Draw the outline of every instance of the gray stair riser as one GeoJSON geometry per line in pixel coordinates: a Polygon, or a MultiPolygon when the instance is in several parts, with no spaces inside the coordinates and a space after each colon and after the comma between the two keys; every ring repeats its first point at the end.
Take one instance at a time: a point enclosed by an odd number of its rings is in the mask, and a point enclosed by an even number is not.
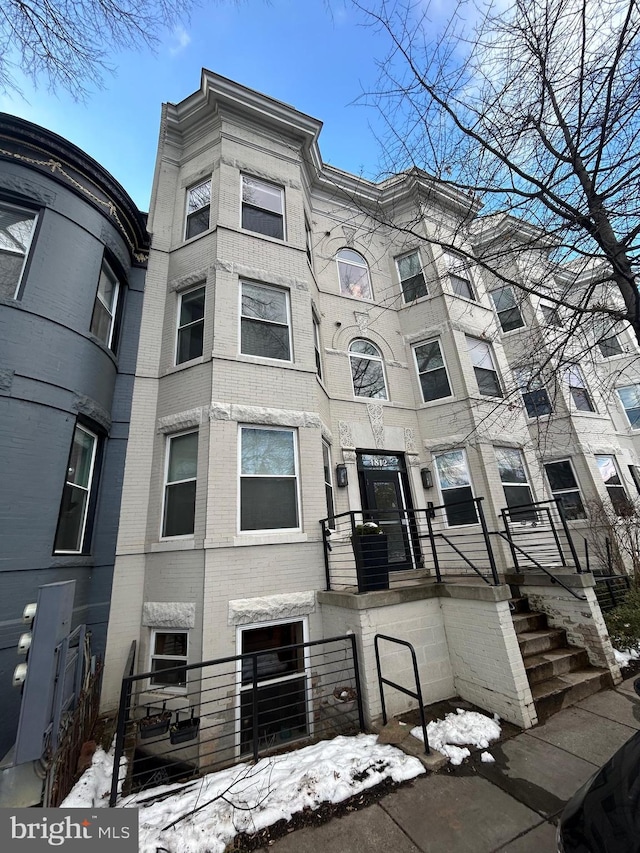
{"type": "Polygon", "coordinates": [[[561,710],[572,705],[605,688],[611,686],[611,678],[608,672],[595,673],[592,677],[580,683],[555,692],[549,695],[534,699],[539,724],[543,722],[551,716],[561,710]]]}
{"type": "Polygon", "coordinates": [[[515,630],[517,635],[524,632],[530,632],[540,630],[546,630],[548,627],[547,618],[544,614],[534,613],[518,614],[513,620],[515,630]]]}
{"type": "Polygon", "coordinates": [[[566,646],[566,632],[562,630],[549,630],[539,632],[536,636],[526,638],[518,637],[518,641],[523,657],[540,654],[550,650],[560,648],[566,646]]]}
{"type": "Polygon", "coordinates": [[[541,683],[548,679],[565,673],[582,669],[589,665],[588,655],[585,650],[581,649],[562,657],[534,664],[528,664],[526,657],[524,660],[527,677],[531,686],[541,683]]]}

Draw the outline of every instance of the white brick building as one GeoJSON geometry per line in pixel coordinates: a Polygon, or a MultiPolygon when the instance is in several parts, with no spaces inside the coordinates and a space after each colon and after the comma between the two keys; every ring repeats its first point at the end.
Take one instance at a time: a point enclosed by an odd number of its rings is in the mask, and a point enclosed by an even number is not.
{"type": "MultiPolygon", "coordinates": [[[[130,641],[138,641],[138,671],[161,671],[164,662],[209,660],[279,644],[355,632],[363,662],[363,694],[369,718],[380,713],[372,645],[376,631],[410,640],[416,648],[426,702],[458,694],[527,727],[537,720],[535,697],[509,608],[510,588],[494,579],[478,508],[482,504],[497,574],[514,571],[513,553],[528,567],[522,536],[515,552],[502,536],[501,508],[510,506],[518,535],[538,533],[537,511],[516,512],[521,505],[561,497],[581,560],[588,500],[636,493],[631,466],[639,465],[634,427],[640,427],[637,374],[610,371],[612,360],[629,371],[635,345],[624,329],[593,361],[560,380],[554,395],[527,379],[525,362],[535,333],[537,357],[556,328],[551,304],[532,297],[525,302],[465,258],[506,238],[500,228],[463,229],[473,207],[469,199],[415,171],[375,185],[322,163],[318,145],[320,121],[205,70],[200,89],[179,104],[164,105],[149,225],[152,234],[110,618],[104,690],[104,707],[114,706],[130,641]],[[391,589],[357,594],[351,527],[372,516],[385,528],[391,589]],[[401,229],[422,208],[422,239],[401,229]],[[325,554],[321,519],[329,520],[331,551],[325,554]],[[611,390],[612,382],[624,386],[622,398],[611,390]],[[542,439],[538,433],[542,420],[551,422],[542,439]],[[442,582],[437,584],[434,549],[442,582]]],[[[564,580],[564,587],[535,571],[526,587],[554,627],[571,627],[593,664],[619,678],[589,578],[561,564],[560,551],[540,557],[553,538],[544,523],[534,552],[564,580]]],[[[543,266],[513,228],[506,235],[516,276],[543,266]]],[[[167,684],[163,693],[176,708],[188,703],[194,688],[167,684]]],[[[403,679],[406,665],[395,650],[382,658],[403,679]]],[[[406,708],[406,696],[394,695],[390,710],[406,708]]]]}

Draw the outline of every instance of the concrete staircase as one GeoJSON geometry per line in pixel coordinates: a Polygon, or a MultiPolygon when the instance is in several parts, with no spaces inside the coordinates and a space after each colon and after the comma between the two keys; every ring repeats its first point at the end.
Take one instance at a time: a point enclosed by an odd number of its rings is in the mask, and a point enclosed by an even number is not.
{"type": "Polygon", "coordinates": [[[568,644],[565,630],[549,628],[546,615],[530,611],[528,599],[517,596],[511,600],[512,617],[539,721],[543,722],[556,712],[579,701],[596,692],[612,685],[611,677],[607,670],[590,666],[586,650],[568,644]]]}

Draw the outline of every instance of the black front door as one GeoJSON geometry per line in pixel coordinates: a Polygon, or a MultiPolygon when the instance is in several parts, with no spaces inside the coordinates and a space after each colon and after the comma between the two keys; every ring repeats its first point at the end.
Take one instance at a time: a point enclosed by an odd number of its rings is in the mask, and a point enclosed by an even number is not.
{"type": "Polygon", "coordinates": [[[402,454],[379,454],[358,452],[358,465],[363,514],[364,520],[375,520],[387,534],[389,569],[407,569],[419,565],[419,544],[416,536],[408,480],[402,454]]]}

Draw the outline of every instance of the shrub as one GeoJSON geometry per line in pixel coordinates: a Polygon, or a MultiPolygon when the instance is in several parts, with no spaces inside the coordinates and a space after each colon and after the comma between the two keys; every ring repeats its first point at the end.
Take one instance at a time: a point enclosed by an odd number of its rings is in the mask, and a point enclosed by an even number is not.
{"type": "Polygon", "coordinates": [[[631,650],[640,652],[640,589],[633,587],[621,605],[604,614],[606,624],[613,646],[620,651],[631,650]]]}

